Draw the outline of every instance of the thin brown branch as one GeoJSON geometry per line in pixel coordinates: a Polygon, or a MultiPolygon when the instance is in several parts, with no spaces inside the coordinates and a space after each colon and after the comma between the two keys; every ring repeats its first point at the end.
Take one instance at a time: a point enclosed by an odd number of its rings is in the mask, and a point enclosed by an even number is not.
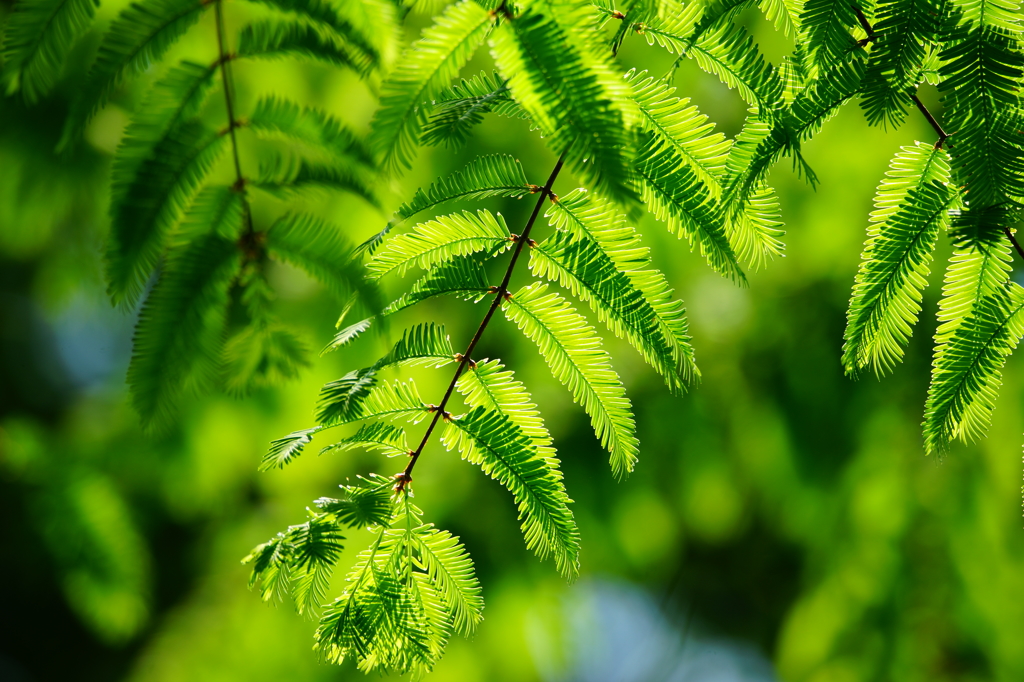
{"type": "Polygon", "coordinates": [[[236,181],[232,187],[241,194],[243,211],[247,235],[251,236],[254,232],[251,210],[245,192],[245,181],[242,171],[236,133],[236,129],[239,125],[234,115],[233,88],[233,80],[231,67],[232,55],[225,50],[225,33],[223,15],[223,0],[216,0],[215,15],[219,57],[218,62],[221,70],[228,120],[228,132],[230,136],[233,159],[236,175],[236,181]]]}
{"type": "Polygon", "coordinates": [[[1008,226],[1003,225],[1002,229],[1016,251],[1019,257],[1024,261],[1024,250],[1008,226]]]}
{"type": "Polygon", "coordinates": [[[416,450],[411,453],[409,462],[404,471],[395,476],[396,483],[395,488],[400,492],[412,479],[411,474],[439,419],[448,415],[445,409],[455,389],[457,382],[466,366],[472,364],[472,354],[497,309],[509,294],[508,287],[514,270],[524,245],[531,242],[529,235],[532,228],[535,223],[546,198],[553,197],[552,187],[563,166],[568,151],[568,147],[558,159],[544,187],[540,189],[538,200],[521,234],[515,239],[516,245],[501,283],[494,290],[494,297],[490,306],[466,350],[461,356],[451,381],[439,405],[433,408],[434,414],[416,450]]]}

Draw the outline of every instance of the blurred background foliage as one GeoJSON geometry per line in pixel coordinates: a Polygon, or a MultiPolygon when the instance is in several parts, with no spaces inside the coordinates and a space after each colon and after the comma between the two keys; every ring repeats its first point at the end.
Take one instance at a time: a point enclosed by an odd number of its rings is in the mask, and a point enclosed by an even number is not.
{"type": "MultiPolygon", "coordinates": [[[[506,492],[434,443],[417,472],[416,494],[429,519],[461,536],[476,562],[487,600],[484,623],[472,640],[454,640],[431,679],[460,682],[514,680],[784,680],[814,682],[1024,680],[1024,539],[1020,518],[1021,366],[1010,362],[990,438],[940,459],[924,457],[919,431],[939,274],[934,271],[921,326],[904,363],[885,381],[845,379],[839,362],[844,316],[875,187],[896,149],[932,133],[917,117],[896,132],[868,128],[856,107],[847,107],[805,150],[821,181],[816,193],[784,166],[773,173],[787,223],[787,256],[752,274],[748,290],[720,278],[648,216],[638,226],[688,308],[703,378],[686,397],[673,399],[625,343],[609,342],[638,416],[642,450],[637,471],[621,484],[612,480],[584,415],[551,380],[535,352],[502,321],[484,339],[480,356],[501,356],[531,386],[557,442],[584,542],[581,582],[570,586],[525,551],[506,492]]],[[[310,649],[315,624],[248,591],[241,557],[347,478],[381,465],[367,454],[307,458],[286,470],[258,475],[256,467],[268,441],[307,423],[319,385],[376,359],[386,340],[370,338],[306,367],[298,381],[240,399],[218,394],[187,400],[175,428],[159,436],[143,435],[127,398],[124,379],[131,342],[132,317],[112,309],[104,293],[100,256],[107,223],[107,173],[112,152],[147,79],[126,86],[92,123],[85,144],[69,157],[53,154],[69,101],[97,42],[86,40],[54,95],[29,110],[15,97],[0,98],[0,584],[0,680],[360,680],[354,667],[321,664],[310,649]]],[[[301,96],[365,131],[376,101],[372,89],[346,73],[284,62],[237,68],[239,97],[273,89],[301,96]]],[[[392,208],[419,186],[484,152],[515,152],[538,184],[554,160],[522,122],[493,118],[479,128],[465,150],[422,153],[411,173],[391,188],[392,208]]],[[[330,340],[339,304],[299,271],[282,266],[272,272],[280,313],[313,349],[330,340]]],[[[690,63],[678,68],[674,83],[731,136],[742,122],[742,101],[690,63]]],[[[314,207],[360,241],[389,219],[356,198],[340,196],[314,207]]],[[[439,299],[412,315],[445,322],[454,340],[469,338],[483,309],[439,299]]],[[[672,62],[633,35],[620,53],[622,63],[664,73],[672,62]]],[[[775,63],[792,47],[754,12],[744,17],[775,63]]],[[[177,49],[202,54],[215,37],[204,22],[177,49]]],[[[446,377],[426,372],[417,378],[424,397],[441,393],[446,377]]],[[[406,17],[406,39],[414,37],[434,8],[423,6],[406,17]]],[[[512,227],[524,220],[525,204],[494,202],[512,227]]],[[[126,3],[104,1],[96,21],[99,29],[126,3]]],[[[491,67],[482,53],[468,71],[491,67]]],[[[566,177],[555,189],[562,194],[575,186],[566,177]]]]}

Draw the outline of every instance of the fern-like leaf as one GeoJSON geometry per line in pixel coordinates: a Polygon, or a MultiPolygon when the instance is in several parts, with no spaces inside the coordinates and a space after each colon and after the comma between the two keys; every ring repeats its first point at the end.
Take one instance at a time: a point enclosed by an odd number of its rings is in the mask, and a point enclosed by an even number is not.
{"type": "Polygon", "coordinates": [[[328,163],[306,159],[274,155],[269,158],[261,160],[258,176],[249,184],[257,188],[279,197],[289,197],[309,191],[346,191],[358,195],[376,208],[381,206],[376,175],[361,164],[344,162],[338,158],[328,163]]]}
{"type": "Polygon", "coordinates": [[[340,299],[353,292],[369,309],[378,310],[381,306],[377,289],[366,282],[354,257],[354,251],[337,227],[309,214],[287,214],[275,222],[266,233],[266,247],[271,254],[302,269],[318,280],[340,299]]]}
{"type": "Polygon", "coordinates": [[[675,299],[664,275],[653,267],[648,249],[641,247],[639,236],[633,228],[628,226],[623,215],[609,202],[580,189],[557,199],[546,214],[556,229],[570,233],[580,238],[594,241],[614,264],[630,281],[630,286],[640,291],[656,322],[661,340],[670,348],[677,373],[687,380],[700,375],[695,363],[685,310],[681,301],[675,299]]]}
{"type": "Polygon", "coordinates": [[[8,94],[19,89],[26,104],[33,104],[49,93],[62,74],[66,59],[71,49],[88,28],[94,16],[98,0],[23,0],[16,4],[4,27],[3,45],[4,78],[8,87],[8,94]]]}
{"type": "Polygon", "coordinates": [[[450,83],[487,37],[493,22],[488,12],[471,0],[463,0],[448,8],[410,49],[384,84],[381,96],[381,106],[372,123],[371,145],[378,153],[384,166],[391,169],[410,165],[414,150],[429,112],[427,104],[439,91],[450,83]]]}
{"type": "Polygon", "coordinates": [[[450,449],[458,449],[467,460],[480,466],[481,470],[510,490],[517,505],[527,546],[541,558],[553,555],[558,571],[573,578],[578,572],[579,533],[568,505],[571,501],[566,494],[557,460],[542,456],[529,439],[507,416],[477,406],[465,415],[451,419],[441,440],[450,449]]]}
{"type": "Polygon", "coordinates": [[[617,269],[612,261],[596,242],[577,238],[563,232],[557,232],[531,250],[530,268],[539,276],[556,282],[590,305],[600,319],[616,335],[629,341],[664,378],[668,386],[678,395],[684,390],[684,379],[677,371],[672,352],[661,333],[654,312],[640,290],[634,286],[627,274],[617,269]]]}
{"type": "Polygon", "coordinates": [[[493,214],[485,210],[480,210],[475,214],[465,211],[444,216],[416,225],[411,232],[391,238],[384,245],[366,265],[372,277],[379,278],[394,271],[403,276],[412,265],[428,269],[457,257],[481,251],[503,250],[512,244],[511,236],[501,214],[493,214]]]}
{"type": "Polygon", "coordinates": [[[375,60],[357,46],[334,34],[323,32],[307,22],[295,21],[260,21],[246,26],[239,35],[236,58],[249,59],[280,59],[284,58],[303,59],[343,68],[349,68],[362,75],[370,74],[375,60]]]}
{"type": "Polygon", "coordinates": [[[316,419],[321,425],[335,426],[356,421],[379,418],[396,419],[404,418],[416,424],[429,413],[430,409],[420,397],[413,381],[375,384],[372,373],[365,370],[356,370],[343,378],[325,385],[321,391],[316,411],[316,419]]]}
{"type": "Polygon", "coordinates": [[[340,157],[350,157],[367,165],[371,163],[370,152],[362,140],[341,121],[317,109],[302,106],[289,100],[274,96],[260,100],[246,122],[249,127],[262,137],[276,137],[303,144],[313,150],[325,150],[340,157]]]}
{"type": "Polygon", "coordinates": [[[848,0],[805,0],[800,20],[807,39],[808,48],[816,64],[823,65],[835,58],[841,57],[858,48],[857,43],[852,34],[853,27],[858,24],[855,10],[859,8],[859,3],[852,3],[848,0]]]}
{"type": "Polygon", "coordinates": [[[425,191],[421,188],[417,189],[412,199],[400,206],[396,213],[396,221],[405,220],[418,213],[448,201],[459,199],[481,199],[497,197],[521,198],[537,191],[538,187],[529,183],[518,159],[510,155],[495,154],[476,157],[460,170],[446,177],[435,180],[425,191]]]}
{"type": "Polygon", "coordinates": [[[211,235],[172,252],[157,283],[148,297],[142,310],[136,330],[128,380],[134,403],[144,423],[152,426],[165,423],[169,417],[174,399],[187,387],[208,385],[215,377],[220,363],[229,287],[238,272],[240,261],[239,252],[233,243],[211,235]]]}
{"type": "Polygon", "coordinates": [[[379,451],[389,457],[404,456],[410,453],[405,430],[399,427],[382,422],[375,422],[363,425],[354,435],[342,439],[321,449],[320,454],[331,452],[340,452],[360,448],[379,451]]]}
{"type": "Polygon", "coordinates": [[[632,143],[628,131],[636,115],[623,82],[614,76],[611,67],[579,41],[570,39],[566,31],[551,17],[531,7],[520,16],[499,26],[492,39],[492,53],[502,77],[506,79],[515,99],[530,115],[557,153],[568,151],[568,160],[571,166],[589,185],[618,201],[631,202],[635,200],[629,160],[632,143]]]}
{"type": "Polygon", "coordinates": [[[478,302],[491,291],[482,265],[471,257],[462,257],[436,267],[415,283],[409,291],[385,307],[383,315],[391,315],[425,300],[440,295],[453,295],[469,301],[478,302]]]}
{"type": "Polygon", "coordinates": [[[393,366],[418,366],[438,368],[455,361],[454,352],[449,338],[443,326],[432,322],[417,324],[406,330],[388,353],[375,363],[373,367],[377,370],[393,366]]]}
{"type": "Polygon", "coordinates": [[[847,372],[853,374],[870,365],[878,375],[887,372],[900,360],[921,308],[922,292],[927,283],[932,252],[940,230],[948,224],[948,213],[958,196],[949,185],[949,166],[944,152],[932,146],[920,144],[903,148],[893,160],[886,177],[878,188],[868,236],[849,309],[843,360],[847,372]]]}
{"type": "Polygon", "coordinates": [[[212,4],[196,0],[148,0],[144,3],[134,2],[122,11],[106,33],[84,87],[73,105],[61,143],[62,147],[77,139],[85,125],[95,112],[106,103],[111,93],[125,77],[142,73],[154,63],[198,21],[202,12],[212,4]]]}
{"type": "Polygon", "coordinates": [[[434,100],[434,107],[423,130],[422,137],[423,144],[432,145],[444,144],[451,147],[456,147],[465,141],[473,127],[482,121],[485,114],[493,112],[504,116],[527,120],[530,116],[514,101],[506,81],[497,74],[490,75],[482,73],[469,79],[464,79],[458,84],[440,91],[434,100]]]}
{"type": "Polygon", "coordinates": [[[132,183],[119,193],[120,203],[111,206],[112,224],[107,253],[108,291],[115,303],[132,307],[141,294],[145,283],[162,253],[175,225],[224,148],[224,137],[195,121],[189,121],[173,129],[156,145],[151,156],[139,166],[132,183]]]}
{"type": "Polygon", "coordinates": [[[723,213],[716,199],[673,146],[661,142],[652,136],[638,154],[636,170],[641,196],[654,216],[668,225],[669,230],[679,238],[686,237],[692,249],[698,249],[713,269],[739,282],[745,282],[746,278],[726,235],[723,213]]]}
{"type": "Polygon", "coordinates": [[[608,354],[602,347],[596,331],[558,293],[546,293],[546,285],[537,283],[520,290],[502,302],[502,308],[508,318],[535,342],[556,379],[568,387],[575,401],[587,411],[597,436],[611,455],[610,462],[615,475],[622,476],[631,471],[636,460],[638,445],[630,404],[621,381],[612,368],[608,354]]]}
{"type": "Polygon", "coordinates": [[[937,348],[925,412],[924,431],[927,450],[931,452],[943,450],[955,437],[966,441],[982,436],[990,423],[1001,381],[1000,372],[1007,358],[1016,347],[1024,333],[1024,289],[1015,283],[1008,282],[980,300],[943,346],[937,348]]]}

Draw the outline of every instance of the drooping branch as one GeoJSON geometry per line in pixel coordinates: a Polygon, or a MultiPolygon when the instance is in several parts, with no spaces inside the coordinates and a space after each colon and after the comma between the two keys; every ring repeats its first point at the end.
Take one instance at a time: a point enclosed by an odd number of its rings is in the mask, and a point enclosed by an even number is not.
{"type": "Polygon", "coordinates": [[[538,217],[545,199],[554,197],[552,190],[553,185],[562,168],[569,149],[567,148],[558,159],[545,185],[540,190],[538,200],[521,234],[515,238],[516,244],[504,276],[498,286],[493,288],[494,297],[483,319],[465,351],[460,358],[452,379],[440,403],[435,407],[433,416],[416,450],[411,453],[409,462],[405,469],[394,477],[396,481],[395,488],[401,492],[412,479],[411,474],[420,456],[440,418],[449,416],[445,408],[455,389],[457,382],[466,366],[472,363],[472,354],[498,307],[508,295],[508,286],[524,245],[530,242],[529,234],[538,217]]]}
{"type": "MultiPolygon", "coordinates": [[[[944,130],[939,122],[920,99],[916,92],[910,96],[912,100],[920,112],[924,116],[939,138],[935,145],[936,149],[941,148],[946,142],[950,136],[944,130]]],[[[858,5],[854,4],[850,6],[852,7],[861,26],[868,36],[859,43],[862,47],[870,42],[874,42],[878,38],[872,26],[858,5]]]]}
{"type": "Polygon", "coordinates": [[[236,175],[236,181],[232,189],[240,194],[247,237],[251,238],[254,234],[251,210],[245,191],[245,181],[241,167],[239,149],[237,141],[236,130],[238,123],[234,113],[233,88],[233,81],[231,65],[232,58],[226,51],[225,42],[225,33],[223,15],[223,0],[216,0],[215,15],[219,57],[218,62],[221,71],[228,121],[228,133],[230,137],[233,159],[236,175]]]}

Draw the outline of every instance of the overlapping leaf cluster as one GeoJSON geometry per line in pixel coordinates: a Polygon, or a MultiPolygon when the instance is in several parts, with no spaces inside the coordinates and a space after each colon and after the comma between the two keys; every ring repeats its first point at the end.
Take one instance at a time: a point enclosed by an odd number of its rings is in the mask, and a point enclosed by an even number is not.
{"type": "MultiPolygon", "coordinates": [[[[737,282],[782,252],[779,205],[767,178],[784,158],[812,185],[818,181],[802,149],[844,105],[859,99],[869,124],[899,126],[914,107],[926,116],[938,139],[901,148],[879,188],[849,311],[842,361],[851,376],[870,368],[882,374],[899,361],[919,314],[935,246],[946,231],[954,246],[943,294],[923,433],[929,451],[984,432],[993,409],[1003,364],[1024,333],[1024,290],[1010,279],[1011,247],[1024,186],[1020,92],[1024,63],[1016,6],[1008,0],[720,0],[683,3],[671,0],[483,2],[460,0],[445,7],[388,72],[381,36],[392,34],[385,5],[307,0],[263,0],[283,17],[246,26],[214,65],[184,63],[167,71],[130,125],[115,163],[108,272],[114,301],[134,305],[155,268],[161,272],[142,312],[130,380],[143,415],[163,414],[175,394],[229,370],[228,384],[239,389],[275,374],[287,376],[299,360],[294,338],[271,319],[262,264],[272,256],[304,268],[340,294],[367,288],[356,281],[420,273],[399,297],[339,331],[327,350],[341,349],[405,309],[442,294],[488,306],[474,339],[454,344],[437,321],[409,327],[378,361],[323,386],[313,424],[271,443],[263,470],[291,464],[320,432],[360,425],[321,451],[371,450],[407,459],[399,475],[364,479],[249,555],[266,599],[289,590],[302,613],[322,604],[346,527],[369,529],[375,540],[357,559],[343,595],[323,608],[315,646],[332,661],[354,658],[363,670],[429,671],[452,633],[471,631],[482,606],[470,559],[455,538],[424,523],[411,498],[412,472],[440,423],[440,442],[508,489],[517,508],[526,546],[571,579],[579,570],[579,537],[553,442],[527,389],[500,361],[470,357],[478,341],[501,316],[535,345],[556,379],[585,411],[617,477],[630,472],[640,452],[631,405],[592,319],[633,346],[676,395],[698,374],[684,310],[631,224],[645,210],[702,255],[712,269],[737,282]],[[509,154],[487,154],[415,193],[383,228],[351,253],[337,232],[310,215],[288,213],[265,227],[248,207],[249,191],[289,194],[307,187],[339,187],[375,200],[374,168],[393,173],[411,166],[420,145],[462,145],[489,113],[524,120],[560,158],[544,185],[509,154]],[[230,69],[237,61],[278,57],[315,59],[365,74],[385,70],[378,109],[365,144],[335,119],[280,97],[267,98],[223,127],[209,127],[201,112],[218,82],[230,101],[230,69]],[[739,94],[750,112],[735,139],[727,138],[674,87],[672,76],[619,68],[613,55],[634,34],[681,60],[688,57],[739,94]],[[208,185],[211,170],[244,135],[291,142],[301,153],[266,153],[260,170],[226,186],[208,185]],[[777,66],[766,60],[741,19],[754,6],[796,45],[777,66]],[[412,378],[387,376],[409,366],[454,373],[444,396],[425,402],[412,378]],[[510,227],[499,212],[463,203],[512,198],[538,202],[525,227],[510,227]],[[926,80],[937,84],[945,103],[942,123],[921,103],[916,90],[926,80]],[[509,284],[521,255],[534,280],[514,291],[509,284]],[[487,44],[494,70],[462,74],[487,44]],[[552,188],[564,166],[582,186],[558,195],[552,188]],[[231,305],[244,312],[242,329],[226,326],[231,305]],[[424,435],[411,439],[407,428],[425,423],[424,435]],[[355,278],[349,257],[363,260],[355,278]]],[[[160,58],[174,41],[221,7],[221,1],[160,0],[130,6],[110,28],[66,132],[70,142],[122,81],[160,58]]],[[[89,25],[91,2],[45,0],[15,12],[5,45],[9,84],[33,101],[52,87],[70,42],[89,25]]]]}
{"type": "MultiPolygon", "coordinates": [[[[106,272],[111,300],[128,311],[142,303],[128,378],[136,407],[146,425],[166,426],[184,391],[220,386],[236,393],[293,376],[308,360],[304,344],[274,316],[266,266],[273,259],[300,267],[341,297],[372,294],[351,262],[352,250],[340,229],[310,214],[254,215],[249,207],[254,193],[263,192],[286,198],[315,189],[350,192],[378,205],[377,167],[364,141],[334,116],[278,95],[259,100],[251,110],[235,110],[232,71],[254,62],[285,58],[319,62],[370,77],[387,66],[395,9],[383,1],[344,4],[315,0],[253,0],[273,10],[270,18],[244,25],[236,35],[225,35],[223,0],[154,0],[127,5],[104,33],[85,82],[81,84],[64,131],[63,147],[73,147],[92,118],[129,79],[159,73],[130,119],[113,161],[111,184],[111,227],[106,247],[106,272]],[[212,63],[163,64],[169,49],[191,32],[220,47],[220,57],[212,63]],[[225,95],[233,121],[214,115],[225,95]],[[258,160],[259,167],[245,167],[239,159],[258,160]]],[[[10,91],[19,90],[30,104],[47,95],[61,77],[67,55],[89,27],[99,0],[24,0],[17,3],[4,31],[4,78],[10,91]]]]}

